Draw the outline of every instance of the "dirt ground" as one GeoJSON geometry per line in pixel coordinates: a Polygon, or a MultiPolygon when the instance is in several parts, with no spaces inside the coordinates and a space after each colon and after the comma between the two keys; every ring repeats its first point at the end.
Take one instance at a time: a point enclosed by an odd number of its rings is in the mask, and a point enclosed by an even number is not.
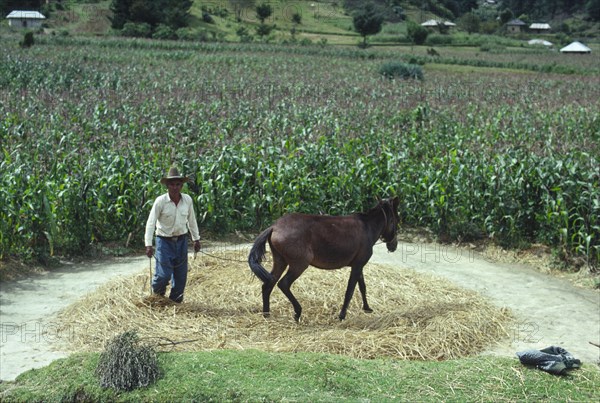
{"type": "MultiPolygon", "coordinates": [[[[410,269],[447,278],[459,286],[479,292],[499,307],[509,308],[517,318],[515,326],[507,331],[511,337],[500,345],[491,345],[487,353],[515,357],[515,351],[544,348],[553,345],[563,347],[585,363],[597,364],[600,360],[600,349],[589,342],[600,344],[600,291],[574,286],[572,281],[545,273],[527,264],[508,262],[497,256],[483,255],[468,248],[459,248],[427,242],[400,242],[396,253],[388,253],[384,244],[376,245],[371,262],[392,266],[399,270],[410,269]]],[[[57,351],[56,346],[70,336],[71,329],[56,321],[55,314],[116,276],[148,275],[150,261],[145,257],[129,257],[89,263],[70,264],[48,272],[34,274],[26,278],[0,283],[0,380],[14,380],[21,372],[45,366],[55,359],[67,356],[69,351],[57,351]]],[[[237,252],[250,247],[245,245],[236,247],[237,252]]]]}

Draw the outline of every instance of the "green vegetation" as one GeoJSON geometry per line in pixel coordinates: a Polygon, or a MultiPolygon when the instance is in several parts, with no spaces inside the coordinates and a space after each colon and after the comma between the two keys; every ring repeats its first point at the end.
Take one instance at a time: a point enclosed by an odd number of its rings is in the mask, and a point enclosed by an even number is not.
{"type": "MultiPolygon", "coordinates": [[[[596,265],[600,255],[599,152],[598,74],[564,76],[481,69],[465,73],[424,67],[424,81],[384,80],[378,72],[382,64],[400,60],[396,52],[250,44],[208,44],[131,40],[45,37],[28,50],[19,49],[16,38],[2,41],[0,65],[0,156],[0,256],[47,260],[51,254],[79,254],[102,242],[141,243],[145,219],[153,198],[163,190],[157,182],[171,163],[193,176],[195,183],[189,187],[205,232],[256,231],[288,211],[340,214],[369,208],[377,196],[400,195],[403,225],[428,227],[442,239],[467,241],[491,237],[505,247],[521,247],[537,241],[553,246],[559,257],[596,265]]],[[[439,58],[412,53],[399,57],[422,63],[430,61],[503,67],[527,65],[594,72],[598,56],[564,59],[561,54],[475,53],[444,50],[439,58]]]]}
{"type": "Polygon", "coordinates": [[[358,360],[342,356],[306,353],[291,353],[279,354],[254,351],[221,351],[159,354],[158,359],[163,376],[149,387],[121,393],[101,388],[93,373],[98,361],[98,354],[76,354],[67,359],[58,360],[44,368],[27,372],[19,376],[15,382],[0,383],[0,396],[3,402],[24,401],[161,401],[167,396],[172,401],[299,401],[304,402],[357,401],[475,401],[496,402],[529,400],[540,401],[597,401],[600,396],[597,386],[600,381],[600,371],[588,365],[561,377],[553,376],[539,370],[522,366],[516,359],[486,357],[438,362],[423,362],[388,360],[358,360]]]}
{"type": "Polygon", "coordinates": [[[24,33],[23,40],[24,41],[20,42],[20,46],[24,48],[28,48],[34,45],[35,41],[33,32],[29,31],[28,31],[24,33]]]}
{"type": "MultiPolygon", "coordinates": [[[[154,1],[159,7],[148,6],[147,2],[135,0],[72,0],[45,4],[44,0],[27,1],[27,9],[39,9],[49,18],[43,23],[48,32],[63,35],[73,34],[142,36],[163,39],[240,42],[259,41],[286,43],[297,41],[303,42],[354,45],[363,42],[353,23],[353,16],[363,13],[364,1],[355,0],[315,2],[304,0],[267,2],[273,13],[261,24],[257,11],[261,2],[250,0],[217,0],[209,2],[178,0],[165,3],[154,1]]],[[[496,40],[511,38],[522,42],[540,33],[506,35],[505,23],[510,19],[519,17],[526,22],[549,22],[553,32],[541,35],[559,46],[577,39],[587,42],[600,35],[599,0],[568,2],[543,1],[529,2],[499,1],[492,5],[476,1],[436,0],[427,1],[395,0],[373,0],[377,18],[382,18],[384,32],[369,37],[369,44],[412,43],[414,39],[405,36],[407,23],[420,23],[428,19],[449,20],[458,24],[452,28],[442,25],[430,32],[430,36],[457,44],[453,39],[463,33],[494,35],[496,40]]],[[[23,1],[0,0],[0,9],[4,9],[6,14],[15,8],[24,7],[23,1]]],[[[428,40],[427,45],[432,46],[437,44],[428,40]]]]}
{"type": "Polygon", "coordinates": [[[398,62],[386,62],[379,68],[379,73],[385,77],[391,79],[395,78],[410,79],[410,78],[423,80],[423,74],[421,66],[413,64],[409,64],[398,62]]]}

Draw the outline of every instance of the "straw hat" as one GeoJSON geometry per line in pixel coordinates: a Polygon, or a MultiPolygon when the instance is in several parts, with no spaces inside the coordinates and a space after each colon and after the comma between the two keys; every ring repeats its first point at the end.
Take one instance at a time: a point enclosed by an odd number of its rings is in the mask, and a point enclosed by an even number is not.
{"type": "Polygon", "coordinates": [[[173,167],[171,167],[168,172],[167,176],[161,178],[160,183],[164,185],[166,185],[169,180],[180,180],[184,182],[184,183],[189,181],[189,178],[180,174],[177,168],[173,167]]]}

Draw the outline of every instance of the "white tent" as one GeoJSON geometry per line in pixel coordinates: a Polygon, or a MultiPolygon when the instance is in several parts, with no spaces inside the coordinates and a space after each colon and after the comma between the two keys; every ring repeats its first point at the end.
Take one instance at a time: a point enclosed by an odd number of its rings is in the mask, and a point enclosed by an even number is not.
{"type": "Polygon", "coordinates": [[[576,41],[560,49],[561,54],[562,53],[591,53],[591,49],[583,44],[577,41],[576,41]]]}
{"type": "Polygon", "coordinates": [[[528,44],[533,45],[539,45],[550,46],[554,45],[550,42],[542,39],[532,39],[528,41],[528,44]]]}

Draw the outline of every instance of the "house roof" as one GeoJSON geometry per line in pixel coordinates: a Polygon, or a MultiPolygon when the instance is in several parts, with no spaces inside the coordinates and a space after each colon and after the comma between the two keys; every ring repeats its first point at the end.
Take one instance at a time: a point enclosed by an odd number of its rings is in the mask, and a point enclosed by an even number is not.
{"type": "Polygon", "coordinates": [[[547,30],[551,29],[550,25],[546,23],[532,23],[529,28],[531,29],[538,30],[547,30]]]}
{"type": "Polygon", "coordinates": [[[520,26],[526,26],[526,23],[518,19],[514,19],[510,21],[505,25],[520,26]]]}
{"type": "Polygon", "coordinates": [[[437,20],[432,19],[421,23],[421,26],[428,27],[436,27],[439,25],[452,26],[456,26],[456,24],[449,21],[442,22],[437,20]]]}
{"type": "Polygon", "coordinates": [[[427,27],[434,27],[438,26],[439,22],[436,20],[431,19],[431,20],[426,21],[421,24],[422,26],[427,27]]]}
{"type": "Polygon", "coordinates": [[[7,19],[45,19],[46,17],[42,14],[36,11],[15,10],[8,14],[7,19]]]}
{"type": "Polygon", "coordinates": [[[565,47],[561,48],[559,52],[566,53],[591,53],[591,49],[583,44],[577,41],[575,41],[565,47]]]}

